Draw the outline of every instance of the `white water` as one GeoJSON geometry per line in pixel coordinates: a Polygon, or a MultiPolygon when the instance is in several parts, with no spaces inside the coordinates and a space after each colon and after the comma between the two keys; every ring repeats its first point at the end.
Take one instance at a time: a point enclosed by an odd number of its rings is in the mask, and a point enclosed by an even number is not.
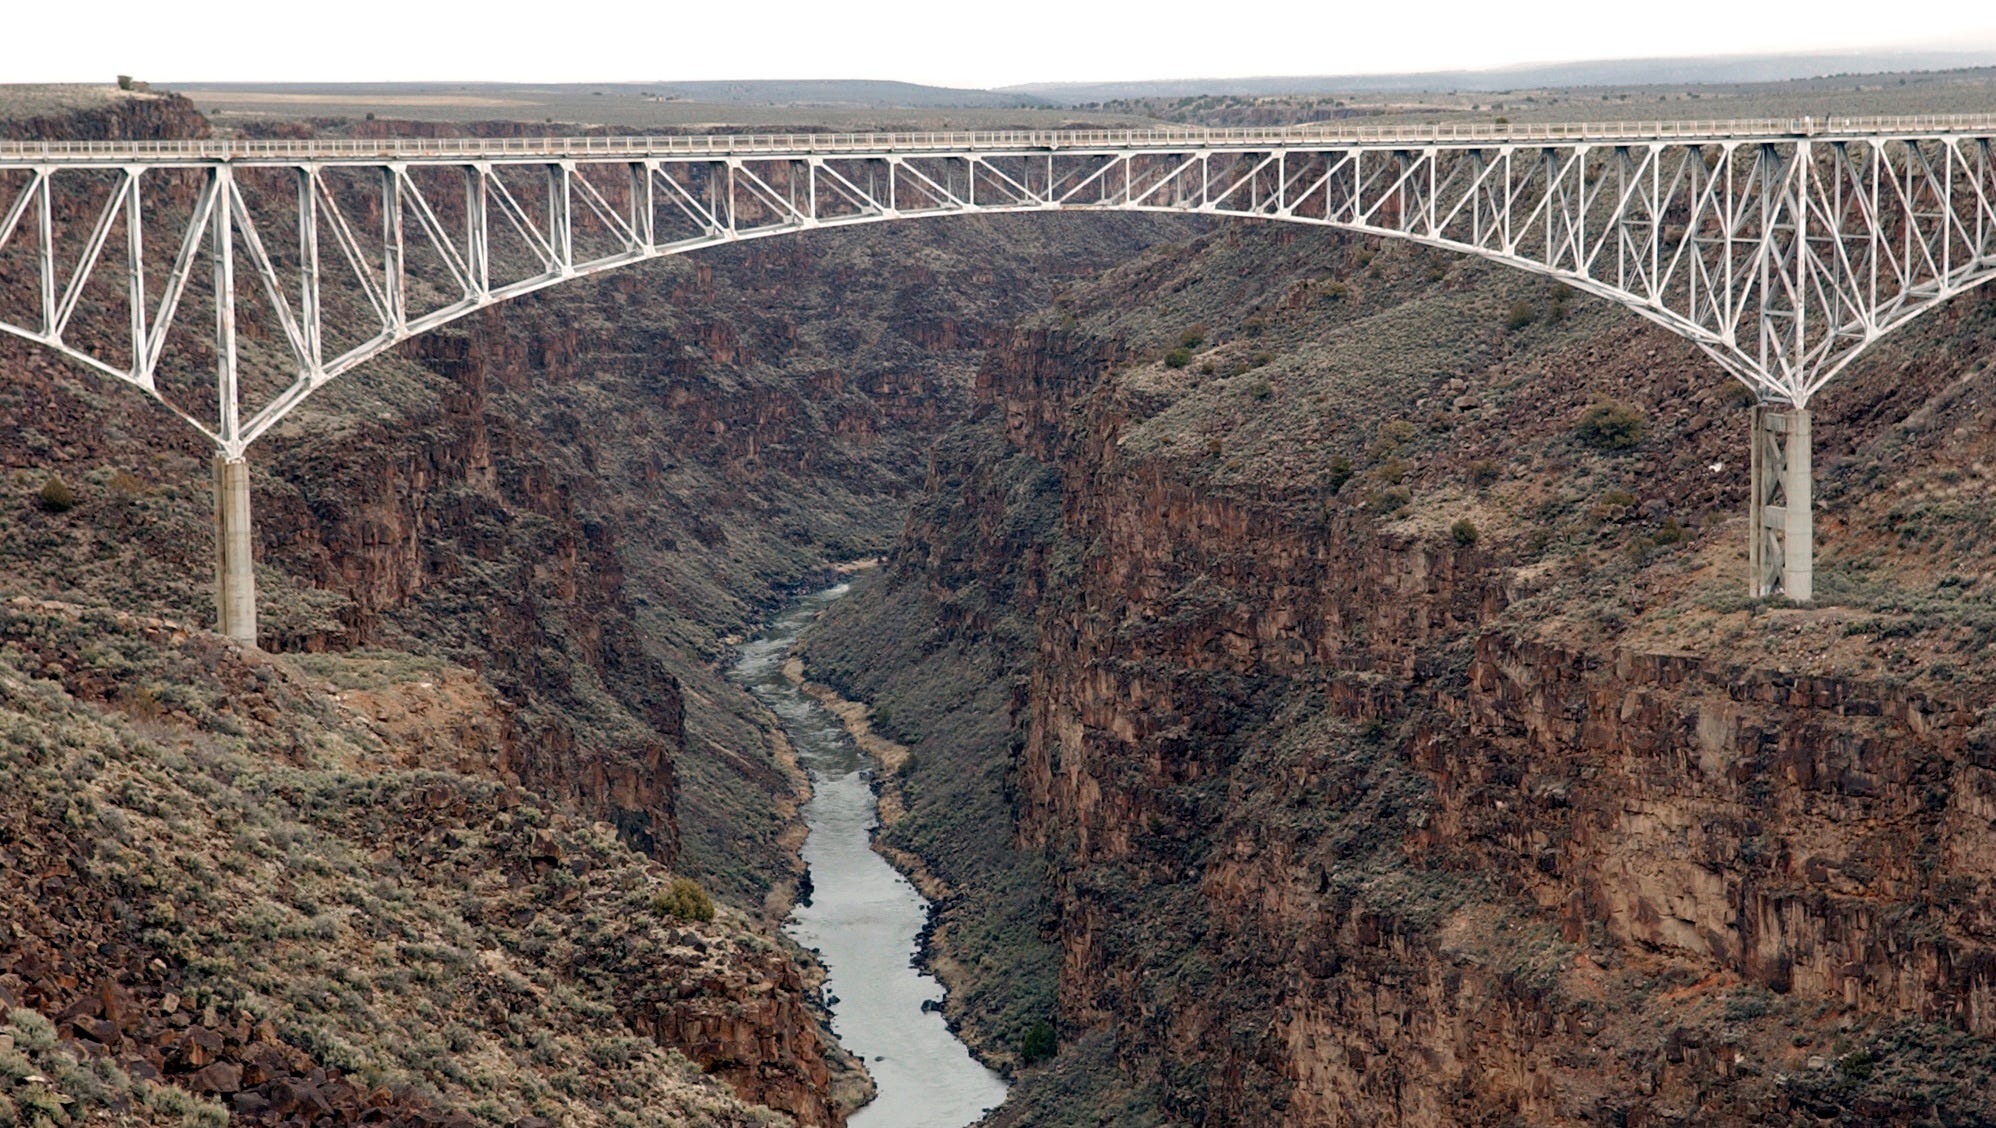
{"type": "Polygon", "coordinates": [[[812,882],[812,901],[797,908],[786,928],[799,943],[818,952],[826,966],[834,1029],[842,1043],[863,1061],[879,1087],[876,1099],[849,1119],[852,1128],[956,1128],[973,1123],[1005,1098],[1004,1081],[974,1060],[936,1011],[924,1012],[922,1003],[943,998],[941,984],[913,964],[919,933],[928,921],[929,903],[871,847],[871,832],[877,824],[877,800],[871,788],[872,766],[834,716],[782,676],[781,668],[800,631],[849,587],[843,584],[805,597],[773,620],[765,634],[744,648],[732,675],[775,713],[812,780],[814,795],[802,811],[810,834],[802,851],[812,882]]]}

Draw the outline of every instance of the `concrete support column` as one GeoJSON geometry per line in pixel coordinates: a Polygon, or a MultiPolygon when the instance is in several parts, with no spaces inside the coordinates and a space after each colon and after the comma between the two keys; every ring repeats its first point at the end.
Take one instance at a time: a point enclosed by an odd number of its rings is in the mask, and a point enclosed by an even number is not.
{"type": "Polygon", "coordinates": [[[219,455],[213,459],[215,503],[217,631],[251,648],[257,643],[255,576],[251,550],[251,515],[247,462],[240,458],[231,460],[219,455]]]}
{"type": "Polygon", "coordinates": [[[1752,424],[1749,563],[1752,595],[1758,598],[1778,594],[1794,602],[1807,602],[1813,599],[1813,559],[1812,466],[1810,422],[1808,410],[1785,405],[1758,404],[1753,408],[1752,424]]]}
{"type": "Polygon", "coordinates": [[[1783,555],[1782,592],[1792,602],[1804,603],[1813,600],[1813,542],[1811,421],[1807,409],[1791,409],[1785,413],[1788,429],[1784,463],[1783,490],[1786,498],[1783,555]]]}

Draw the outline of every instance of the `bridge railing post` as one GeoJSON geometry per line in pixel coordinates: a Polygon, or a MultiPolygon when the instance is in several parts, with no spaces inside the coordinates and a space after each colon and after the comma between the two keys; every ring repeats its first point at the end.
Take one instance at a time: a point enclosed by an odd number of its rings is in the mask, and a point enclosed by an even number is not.
{"type": "Polygon", "coordinates": [[[218,454],[213,461],[215,500],[215,536],[217,631],[250,648],[257,644],[256,588],[252,551],[248,463],[240,457],[232,460],[218,454]]]}
{"type": "Polygon", "coordinates": [[[1761,403],[1752,408],[1749,519],[1749,566],[1751,593],[1756,599],[1779,594],[1797,603],[1813,600],[1813,566],[1812,461],[1809,411],[1789,405],[1761,403]]]}

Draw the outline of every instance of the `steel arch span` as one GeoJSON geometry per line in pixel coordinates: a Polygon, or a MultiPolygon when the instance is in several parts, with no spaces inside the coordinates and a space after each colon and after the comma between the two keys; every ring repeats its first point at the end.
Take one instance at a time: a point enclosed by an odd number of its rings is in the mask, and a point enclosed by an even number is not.
{"type": "Polygon", "coordinates": [[[0,145],[0,327],[150,393],[203,433],[216,448],[218,490],[244,490],[237,538],[227,504],[218,505],[225,583],[237,539],[247,568],[247,477],[237,471],[249,446],[318,389],[400,341],[501,301],[619,266],[740,240],[921,216],[1068,210],[1132,210],[1263,218],[1410,240],[1549,276],[1620,305],[1686,338],[1755,392],[1751,562],[1753,591],[1809,599],[1812,547],[1807,407],[1812,397],[1879,336],[1996,275],[1996,116],[1557,125],[673,137],[280,142],[30,143],[0,145]]]}

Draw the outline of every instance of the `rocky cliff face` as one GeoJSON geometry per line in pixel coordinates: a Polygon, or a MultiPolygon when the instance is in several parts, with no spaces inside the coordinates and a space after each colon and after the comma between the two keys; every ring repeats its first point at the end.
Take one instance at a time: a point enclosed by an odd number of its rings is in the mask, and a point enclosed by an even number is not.
{"type": "Polygon", "coordinates": [[[384,642],[439,645],[468,660],[515,705],[517,728],[501,770],[542,793],[564,797],[618,826],[634,844],[670,862],[679,849],[673,757],[686,744],[680,683],[646,651],[638,637],[615,532],[579,509],[576,495],[586,489],[548,465],[545,436],[493,403],[493,371],[513,359],[486,356],[475,338],[449,333],[422,340],[413,352],[436,399],[409,406],[391,421],[376,416],[348,422],[338,449],[307,442],[287,444],[257,501],[267,560],[280,564],[296,583],[341,597],[332,621],[279,622],[276,647],[311,650],[384,642]]]}
{"type": "Polygon", "coordinates": [[[15,140],[172,140],[210,136],[210,124],[185,97],[169,93],[122,91],[112,87],[18,87],[0,107],[0,138],[15,140]]]}
{"type": "MultiPolygon", "coordinates": [[[[1988,1108],[1991,1061],[1987,721],[1995,695],[1973,663],[1992,622],[1976,586],[1990,548],[1943,513],[1980,505],[1988,377],[1966,366],[1990,341],[1990,302],[1973,300],[1887,349],[1821,406],[1825,598],[1809,609],[1744,601],[1737,469],[1744,411],[1682,346],[1552,292],[1425,256],[1280,235],[1223,233],[1183,258],[1159,255],[1070,293],[1043,331],[1019,337],[987,366],[975,428],[1002,441],[930,485],[943,498],[1008,460],[1030,459],[1057,476],[1061,507],[1034,553],[996,552],[1027,502],[918,508],[877,608],[927,591],[933,629],[950,630],[952,593],[1001,590],[1037,624],[1005,791],[1023,856],[1044,856],[1058,946],[1061,1039],[1085,1056],[1110,1037],[1124,1080],[1176,1121],[1236,1124],[1970,1122],[1988,1108]],[[1603,397],[1639,406],[1641,439],[1606,450],[1575,423],[1603,397]]],[[[1015,1114],[1058,1124],[1074,1080],[1057,1067],[1019,1087],[1015,1114]]],[[[827,641],[828,659],[858,650],[861,624],[827,641]]]]}

